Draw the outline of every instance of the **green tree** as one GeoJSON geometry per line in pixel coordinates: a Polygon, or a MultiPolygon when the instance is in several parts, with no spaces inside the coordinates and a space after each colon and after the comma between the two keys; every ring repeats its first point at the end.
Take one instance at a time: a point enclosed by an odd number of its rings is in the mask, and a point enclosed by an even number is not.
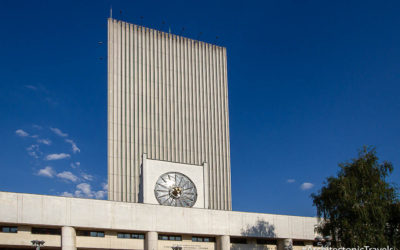
{"type": "Polygon", "coordinates": [[[364,147],[359,152],[358,158],[354,159],[349,162],[339,164],[340,169],[336,177],[328,177],[317,194],[312,194],[313,202],[317,209],[318,217],[322,218],[321,223],[318,229],[325,236],[330,235],[333,239],[333,245],[349,247],[362,246],[381,247],[389,245],[398,248],[400,245],[400,238],[399,234],[400,226],[400,208],[397,190],[393,184],[388,183],[387,178],[393,171],[393,166],[389,161],[380,163],[374,147],[364,147]]]}

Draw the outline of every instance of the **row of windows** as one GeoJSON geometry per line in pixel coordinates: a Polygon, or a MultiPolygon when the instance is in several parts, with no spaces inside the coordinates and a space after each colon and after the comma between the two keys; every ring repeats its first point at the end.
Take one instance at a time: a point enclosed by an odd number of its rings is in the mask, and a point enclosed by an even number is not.
{"type": "MultiPolygon", "coordinates": [[[[33,227],[31,231],[32,234],[55,235],[61,235],[61,229],[57,228],[37,228],[33,227]]],[[[78,236],[103,237],[105,236],[105,232],[101,231],[78,230],[77,233],[78,236]]],[[[136,233],[124,233],[120,232],[117,234],[117,238],[141,239],[145,239],[145,235],[136,233]]],[[[159,235],[158,238],[159,240],[182,241],[182,236],[176,235],[159,235]]],[[[215,237],[206,237],[192,236],[192,242],[215,242],[215,237]]],[[[18,226],[1,226],[0,231],[6,233],[18,233],[18,226]]],[[[257,239],[256,242],[261,245],[277,245],[277,240],[262,239],[257,239]]],[[[229,242],[236,244],[247,244],[246,238],[239,238],[232,237],[229,242]]],[[[293,246],[305,246],[304,241],[293,241],[293,246]]]]}
{"type": "MultiPolygon", "coordinates": [[[[47,228],[32,228],[32,234],[38,234],[57,235],[61,235],[61,229],[47,228]]],[[[103,231],[99,231],[81,230],[77,230],[77,236],[99,237],[105,237],[105,232],[103,231]]],[[[125,238],[140,239],[144,239],[144,234],[126,233],[118,233],[117,236],[119,238],[125,238]]]]}
{"type": "MultiPolygon", "coordinates": [[[[277,245],[277,240],[267,239],[256,239],[256,244],[263,245],[277,245]]],[[[247,239],[245,238],[238,238],[232,237],[231,239],[230,237],[230,242],[236,244],[247,244],[247,239]]],[[[294,240],[292,244],[294,245],[292,246],[305,246],[305,245],[304,241],[296,241],[294,240]]]]}
{"type": "Polygon", "coordinates": [[[256,242],[256,244],[263,245],[277,245],[277,241],[276,240],[262,239],[257,239],[256,242]]]}
{"type": "Polygon", "coordinates": [[[61,229],[59,228],[32,228],[31,232],[33,233],[31,234],[37,234],[54,235],[61,235],[61,229]]]}
{"type": "Polygon", "coordinates": [[[294,241],[292,242],[293,246],[305,246],[305,242],[303,241],[294,241]]]}
{"type": "Polygon", "coordinates": [[[163,240],[178,241],[182,241],[182,237],[181,236],[171,235],[159,235],[158,238],[159,240],[163,240]]]}
{"type": "Polygon", "coordinates": [[[144,234],[128,233],[118,233],[117,236],[117,238],[124,238],[139,239],[144,239],[145,237],[145,235],[144,234]]]}
{"type": "Polygon", "coordinates": [[[246,238],[232,238],[232,236],[230,239],[230,243],[239,244],[247,244],[246,238]]]}
{"type": "Polygon", "coordinates": [[[1,232],[10,233],[17,233],[18,231],[18,227],[10,226],[2,226],[1,228],[1,232]]]}
{"type": "Polygon", "coordinates": [[[77,233],[78,236],[82,236],[99,237],[104,237],[105,235],[106,234],[102,231],[94,231],[82,230],[78,230],[77,233]]]}
{"type": "MultiPolygon", "coordinates": [[[[33,234],[50,235],[61,235],[61,229],[59,228],[42,228],[32,227],[31,229],[31,233],[33,234]]],[[[78,236],[102,237],[106,234],[102,231],[79,230],[78,230],[77,233],[78,236]]],[[[121,238],[144,239],[144,234],[126,233],[118,233],[117,238],[121,238]]],[[[10,233],[17,233],[18,231],[18,227],[16,226],[0,226],[0,230],[1,232],[10,233]]]]}
{"type": "Polygon", "coordinates": [[[213,237],[203,237],[193,236],[192,238],[192,242],[215,242],[215,238],[213,237]]]}

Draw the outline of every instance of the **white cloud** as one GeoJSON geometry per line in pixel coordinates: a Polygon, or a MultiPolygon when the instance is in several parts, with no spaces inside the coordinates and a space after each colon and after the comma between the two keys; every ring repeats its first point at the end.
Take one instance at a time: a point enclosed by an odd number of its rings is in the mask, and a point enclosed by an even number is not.
{"type": "Polygon", "coordinates": [[[73,163],[73,162],[69,165],[73,168],[76,168],[80,166],[80,162],[77,162],[73,163]]]}
{"type": "Polygon", "coordinates": [[[294,183],[295,181],[295,179],[287,179],[287,181],[285,182],[290,183],[294,183]]]}
{"type": "Polygon", "coordinates": [[[40,130],[43,128],[41,126],[34,124],[31,126],[36,129],[40,130]]]}
{"type": "Polygon", "coordinates": [[[47,166],[44,168],[39,170],[37,174],[37,175],[51,178],[57,173],[51,168],[53,167],[47,166]]]}
{"type": "Polygon", "coordinates": [[[79,149],[74,141],[69,139],[64,140],[68,143],[70,143],[72,146],[72,151],[75,153],[80,152],[80,149],[79,149]]]}
{"type": "Polygon", "coordinates": [[[47,145],[51,145],[52,141],[51,143],[51,140],[47,139],[39,139],[37,140],[39,144],[40,143],[47,145]]]}
{"type": "Polygon", "coordinates": [[[53,131],[56,135],[63,137],[67,137],[68,135],[67,133],[63,133],[60,129],[56,128],[52,128],[52,127],[50,128],[52,132],[53,131]]]}
{"type": "Polygon", "coordinates": [[[29,155],[37,159],[42,155],[42,153],[39,148],[39,145],[35,144],[30,146],[26,149],[29,155]]]}
{"type": "Polygon", "coordinates": [[[36,135],[31,135],[27,132],[21,129],[19,129],[15,131],[16,135],[20,136],[21,137],[25,137],[38,138],[39,136],[35,134],[36,135]]]}
{"type": "Polygon", "coordinates": [[[87,183],[81,183],[76,186],[76,191],[75,189],[74,193],[66,192],[64,192],[60,195],[63,196],[69,197],[88,198],[103,199],[106,197],[107,193],[107,192],[104,188],[106,184],[103,183],[103,190],[94,191],[91,189],[91,185],[87,183]]]}
{"type": "Polygon", "coordinates": [[[101,190],[96,192],[95,191],[94,195],[96,199],[103,199],[105,197],[106,193],[105,191],[101,190]]]}
{"type": "Polygon", "coordinates": [[[21,129],[19,129],[15,131],[16,134],[21,137],[25,137],[29,136],[29,133],[28,133],[21,129]]]}
{"type": "Polygon", "coordinates": [[[72,173],[68,171],[63,171],[65,172],[58,173],[57,176],[58,177],[65,180],[70,180],[70,181],[74,182],[78,181],[78,177],[73,174],[72,173]]]}
{"type": "Polygon", "coordinates": [[[67,197],[71,197],[75,196],[71,193],[67,192],[64,192],[60,194],[62,196],[67,197]]]}
{"type": "Polygon", "coordinates": [[[302,190],[306,190],[311,189],[314,185],[314,184],[307,182],[303,182],[305,183],[302,183],[300,187],[302,190]]]}
{"type": "Polygon", "coordinates": [[[108,184],[106,183],[102,183],[102,186],[103,190],[100,190],[95,193],[95,198],[98,199],[102,199],[106,196],[108,189],[108,184]]]}
{"type": "Polygon", "coordinates": [[[75,192],[75,196],[78,197],[93,197],[93,193],[92,193],[90,184],[86,183],[81,183],[76,186],[77,190],[75,192]]]}
{"type": "Polygon", "coordinates": [[[69,154],[61,153],[59,154],[50,154],[46,156],[46,160],[58,160],[68,158],[70,158],[70,155],[69,154]]]}
{"type": "Polygon", "coordinates": [[[89,174],[83,173],[81,173],[82,178],[86,180],[91,181],[93,180],[93,176],[89,174]]]}
{"type": "Polygon", "coordinates": [[[25,88],[33,90],[37,90],[37,87],[32,85],[25,85],[25,88]]]}

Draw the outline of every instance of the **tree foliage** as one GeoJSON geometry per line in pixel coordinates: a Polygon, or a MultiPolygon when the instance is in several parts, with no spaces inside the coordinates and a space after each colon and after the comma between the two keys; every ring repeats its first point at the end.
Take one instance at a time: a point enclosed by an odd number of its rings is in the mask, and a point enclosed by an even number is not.
{"type": "Polygon", "coordinates": [[[339,164],[340,169],[336,177],[328,177],[320,191],[316,194],[312,194],[313,202],[317,209],[318,217],[323,218],[319,230],[325,236],[330,235],[333,239],[333,245],[338,246],[352,247],[361,246],[382,247],[387,245],[399,248],[400,244],[400,206],[396,187],[392,184],[388,183],[387,178],[393,171],[393,165],[389,162],[384,161],[380,163],[376,154],[375,148],[365,147],[359,151],[358,158],[354,159],[349,162],[339,164]]]}

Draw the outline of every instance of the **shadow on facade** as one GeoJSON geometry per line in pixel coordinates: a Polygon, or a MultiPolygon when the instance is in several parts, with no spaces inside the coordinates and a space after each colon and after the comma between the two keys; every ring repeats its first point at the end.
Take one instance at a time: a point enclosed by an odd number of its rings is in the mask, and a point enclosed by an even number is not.
{"type": "MultiPolygon", "coordinates": [[[[262,219],[258,218],[258,219],[254,225],[247,225],[247,227],[241,230],[241,236],[260,238],[274,238],[276,237],[275,230],[275,226],[270,224],[270,223],[262,219]]],[[[252,238],[252,243],[249,244],[249,239],[244,240],[247,242],[240,243],[242,242],[232,243],[230,250],[272,250],[265,245],[256,245],[256,239],[252,238]]]]}
{"type": "Polygon", "coordinates": [[[254,237],[273,238],[276,236],[275,231],[275,226],[270,224],[266,221],[261,219],[258,219],[255,225],[247,225],[247,229],[242,229],[241,234],[241,235],[246,236],[254,237]]]}

